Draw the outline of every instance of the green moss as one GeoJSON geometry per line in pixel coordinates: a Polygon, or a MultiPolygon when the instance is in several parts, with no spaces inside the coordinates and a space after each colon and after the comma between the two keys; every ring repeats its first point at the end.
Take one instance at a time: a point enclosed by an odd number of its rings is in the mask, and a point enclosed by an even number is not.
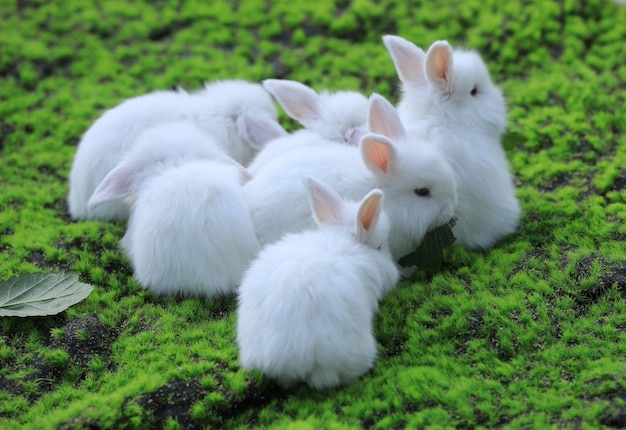
{"type": "Polygon", "coordinates": [[[47,363],[54,367],[60,368],[64,368],[68,366],[69,362],[69,354],[62,350],[58,349],[54,350],[45,351],[44,358],[47,363]]]}
{"type": "Polygon", "coordinates": [[[170,430],[174,430],[183,429],[184,427],[179,424],[177,420],[171,417],[169,417],[166,422],[164,428],[165,429],[170,430]]]}
{"type": "Polygon", "coordinates": [[[0,382],[0,411],[3,428],[146,427],[146,412],[137,400],[179,380],[199,389],[177,412],[166,412],[159,427],[278,428],[503,427],[601,427],[620,420],[626,389],[626,314],[624,276],[626,224],[625,153],[626,109],[625,83],[626,9],[608,1],[536,3],[485,1],[418,3],[393,1],[309,2],[247,0],[240,2],[98,2],[0,2],[0,190],[0,279],[35,271],[74,270],[95,287],[89,298],[53,319],[0,320],[0,382]],[[314,87],[377,92],[394,101],[399,98],[397,75],[379,37],[386,33],[403,35],[425,49],[436,39],[478,49],[507,98],[511,136],[504,144],[524,211],[519,231],[488,252],[472,252],[456,248],[446,250],[442,274],[419,274],[414,281],[402,283],[381,302],[374,326],[379,345],[376,366],[352,386],[318,393],[302,386],[284,393],[258,372],[241,371],[237,359],[234,296],[219,300],[155,298],[132,279],[132,267],[117,245],[125,230],[123,223],[71,222],[64,210],[68,173],[79,137],[100,114],[129,97],[177,85],[192,90],[213,79],[238,77],[257,81],[271,77],[300,80],[314,87]],[[74,348],[97,346],[98,334],[84,329],[69,339],[66,325],[92,314],[117,334],[104,353],[80,358],[74,348]],[[43,364],[57,370],[46,377],[47,391],[37,381],[43,364]]]}
{"type": "Polygon", "coordinates": [[[14,349],[6,345],[2,345],[1,347],[0,345],[0,359],[4,362],[10,362],[14,360],[16,356],[16,353],[14,349]]]}

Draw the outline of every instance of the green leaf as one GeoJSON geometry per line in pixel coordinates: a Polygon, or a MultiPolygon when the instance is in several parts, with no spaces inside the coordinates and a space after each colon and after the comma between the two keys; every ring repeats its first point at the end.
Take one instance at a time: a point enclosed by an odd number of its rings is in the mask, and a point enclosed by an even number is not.
{"type": "Polygon", "coordinates": [[[455,239],[452,229],[456,221],[454,218],[447,223],[427,233],[419,247],[414,251],[402,257],[399,261],[399,265],[403,267],[409,267],[416,266],[421,270],[435,273],[440,271],[443,260],[443,250],[454,243],[455,239]]]}
{"type": "Polygon", "coordinates": [[[78,282],[78,273],[44,273],[28,274],[13,278],[0,283],[0,316],[18,316],[22,317],[52,315],[59,313],[86,298],[94,288],[90,285],[78,282]]]}

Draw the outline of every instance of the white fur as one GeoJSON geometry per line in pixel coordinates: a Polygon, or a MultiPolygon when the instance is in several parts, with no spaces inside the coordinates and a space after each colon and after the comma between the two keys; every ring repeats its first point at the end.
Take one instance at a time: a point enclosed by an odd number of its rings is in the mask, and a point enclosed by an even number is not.
{"type": "Polygon", "coordinates": [[[121,244],[132,262],[135,277],[142,286],[159,295],[210,296],[232,293],[239,284],[248,265],[258,253],[259,247],[242,193],[239,173],[236,167],[209,161],[199,160],[168,168],[160,173],[147,179],[137,192],[127,230],[121,244]]]}
{"type": "Polygon", "coordinates": [[[286,80],[268,79],[263,82],[264,87],[274,96],[289,116],[299,122],[304,128],[284,137],[269,142],[256,156],[248,167],[253,176],[271,160],[295,149],[318,147],[322,145],[337,144],[358,145],[360,139],[367,131],[366,124],[368,105],[368,99],[360,93],[352,91],[339,91],[335,92],[323,91],[318,94],[313,89],[299,82],[286,80]]]}
{"type": "Polygon", "coordinates": [[[195,123],[205,134],[213,139],[229,155],[240,163],[247,164],[258,150],[268,141],[286,134],[277,122],[277,110],[270,96],[260,85],[238,80],[213,82],[202,90],[192,94],[184,91],[159,91],[129,99],[104,113],[85,133],[78,147],[70,173],[68,203],[72,219],[96,219],[105,220],[120,219],[118,210],[108,211],[105,206],[88,212],[87,202],[97,186],[111,169],[121,160],[125,152],[133,146],[141,133],[151,127],[172,121],[185,120],[195,123]]]}
{"type": "Polygon", "coordinates": [[[414,250],[421,242],[426,232],[446,223],[452,218],[456,202],[456,190],[453,171],[433,146],[425,145],[423,150],[415,151],[409,143],[403,127],[393,107],[378,94],[371,97],[368,122],[371,133],[364,136],[359,147],[340,145],[320,147],[313,151],[305,149],[295,150],[272,161],[244,186],[244,194],[249,204],[256,233],[262,245],[277,241],[285,233],[301,231],[314,226],[307,199],[307,192],[300,179],[307,176],[315,177],[329,184],[344,198],[355,200],[361,198],[373,188],[381,188],[385,194],[385,209],[391,221],[390,244],[392,255],[396,260],[414,250]],[[431,195],[427,197],[416,196],[415,189],[428,188],[431,195]]]}
{"type": "Polygon", "coordinates": [[[159,173],[169,166],[179,165],[189,161],[199,159],[217,161],[238,166],[243,176],[248,173],[231,158],[224,153],[217,143],[196,126],[193,122],[185,121],[173,121],[151,127],[140,133],[134,142],[133,147],[123,154],[120,160],[106,175],[94,190],[86,205],[89,211],[97,212],[99,218],[104,217],[108,219],[128,219],[130,207],[123,199],[135,193],[146,179],[159,173]]]}
{"type": "Polygon", "coordinates": [[[506,129],[507,118],[505,101],[501,91],[492,81],[485,63],[476,52],[451,48],[447,42],[440,41],[433,43],[426,54],[412,43],[398,36],[384,36],[383,40],[393,60],[402,83],[403,95],[397,109],[410,134],[425,136],[430,142],[436,142],[455,172],[457,185],[458,205],[455,214],[457,220],[454,232],[457,244],[472,249],[488,249],[498,241],[516,230],[521,216],[521,210],[506,155],[499,141],[506,129]],[[475,87],[476,95],[471,94],[475,87]]]}
{"type": "Polygon", "coordinates": [[[386,235],[389,230],[388,221],[380,209],[381,192],[375,189],[366,196],[358,207],[354,202],[341,202],[340,197],[324,184],[309,179],[309,195],[319,229],[285,236],[282,240],[263,249],[246,273],[239,290],[237,316],[237,341],[240,353],[239,360],[245,370],[259,369],[285,388],[305,380],[312,388],[321,389],[353,382],[373,366],[376,356],[376,342],[373,336],[372,321],[381,297],[397,283],[398,273],[386,244],[386,235]]]}

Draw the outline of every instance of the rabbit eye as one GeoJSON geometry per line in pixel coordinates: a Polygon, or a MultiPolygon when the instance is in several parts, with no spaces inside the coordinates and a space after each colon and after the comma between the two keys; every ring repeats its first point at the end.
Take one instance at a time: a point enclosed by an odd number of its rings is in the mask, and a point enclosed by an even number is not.
{"type": "Polygon", "coordinates": [[[415,189],[414,191],[417,196],[424,197],[430,197],[430,190],[427,188],[418,188],[420,189],[415,189]]]}
{"type": "Polygon", "coordinates": [[[379,252],[382,248],[382,246],[379,246],[376,248],[379,252]]]}
{"type": "Polygon", "coordinates": [[[478,92],[477,86],[474,86],[470,93],[472,96],[476,96],[478,92]]]}

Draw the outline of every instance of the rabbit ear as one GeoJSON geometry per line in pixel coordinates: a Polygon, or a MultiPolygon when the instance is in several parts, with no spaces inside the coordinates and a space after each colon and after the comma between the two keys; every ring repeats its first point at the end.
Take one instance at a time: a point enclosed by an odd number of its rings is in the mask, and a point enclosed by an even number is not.
{"type": "Polygon", "coordinates": [[[315,221],[320,227],[324,224],[342,224],[344,220],[343,217],[343,201],[336,191],[327,184],[308,176],[304,181],[309,193],[309,199],[315,221]]]}
{"type": "Polygon", "coordinates": [[[368,133],[367,126],[358,126],[356,127],[351,127],[347,129],[344,133],[344,139],[347,144],[351,146],[358,146],[361,139],[364,135],[368,133]]]}
{"type": "Polygon", "coordinates": [[[368,126],[371,133],[385,136],[395,142],[401,142],[405,136],[405,129],[393,105],[383,97],[375,93],[370,96],[368,118],[368,126]]]}
{"type": "Polygon", "coordinates": [[[361,154],[363,160],[369,170],[377,176],[387,176],[395,173],[397,166],[397,151],[393,143],[385,136],[378,135],[371,133],[367,133],[362,139],[360,144],[361,154]]]}
{"type": "Polygon", "coordinates": [[[452,75],[453,54],[452,49],[447,41],[435,41],[430,47],[426,55],[425,64],[425,71],[428,81],[433,85],[443,91],[449,92],[452,75]]]}
{"type": "Polygon", "coordinates": [[[362,243],[366,242],[370,235],[370,233],[377,223],[382,209],[382,203],[383,195],[382,191],[378,189],[374,189],[367,194],[361,202],[357,214],[357,238],[362,243]]]}
{"type": "Polygon", "coordinates": [[[249,181],[253,179],[253,177],[249,170],[247,169],[243,166],[238,163],[234,162],[238,170],[239,178],[240,185],[242,186],[249,182],[249,181]]]}
{"type": "Polygon", "coordinates": [[[237,116],[236,125],[239,133],[242,138],[247,141],[252,148],[259,150],[265,146],[270,141],[286,135],[287,133],[276,120],[269,115],[263,112],[244,112],[237,116]]]}
{"type": "Polygon", "coordinates": [[[87,204],[88,210],[93,210],[100,204],[105,202],[124,198],[136,191],[136,178],[143,170],[145,166],[138,163],[121,163],[109,172],[98,186],[90,198],[87,204]]]}
{"type": "Polygon", "coordinates": [[[245,185],[248,182],[253,179],[252,174],[246,168],[229,156],[225,154],[219,154],[214,157],[214,161],[221,163],[230,165],[236,168],[239,176],[239,181],[241,186],[245,185]]]}
{"type": "Polygon", "coordinates": [[[307,128],[314,126],[323,119],[322,112],[322,105],[320,101],[320,97],[314,90],[307,86],[296,81],[272,79],[263,80],[263,85],[274,97],[280,104],[288,115],[307,128]]]}
{"type": "Polygon", "coordinates": [[[424,66],[425,54],[423,50],[411,42],[401,37],[393,35],[385,35],[382,39],[394,63],[397,72],[400,79],[404,84],[411,85],[421,84],[426,82],[424,71],[424,66]]]}

